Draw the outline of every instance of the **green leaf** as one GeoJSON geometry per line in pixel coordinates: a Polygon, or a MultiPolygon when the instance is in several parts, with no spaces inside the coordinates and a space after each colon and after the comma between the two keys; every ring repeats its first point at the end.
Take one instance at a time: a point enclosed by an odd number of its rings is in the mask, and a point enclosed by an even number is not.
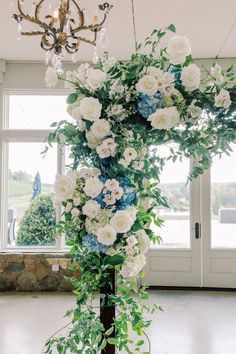
{"type": "Polygon", "coordinates": [[[110,335],[111,335],[114,330],[114,327],[112,327],[108,329],[105,333],[105,335],[109,336],[110,335]]]}
{"type": "Polygon", "coordinates": [[[176,28],[174,24],[170,24],[167,28],[169,30],[174,33],[176,32],[176,28]]]}
{"type": "Polygon", "coordinates": [[[101,344],[101,345],[100,349],[103,350],[106,346],[107,342],[108,341],[104,338],[101,344]]]}
{"type": "Polygon", "coordinates": [[[123,263],[124,259],[124,257],[120,255],[116,255],[112,256],[106,256],[104,259],[104,264],[116,265],[121,264],[123,263]]]}
{"type": "Polygon", "coordinates": [[[118,345],[118,339],[114,338],[110,338],[106,340],[108,341],[107,342],[112,345],[118,345]]]}
{"type": "Polygon", "coordinates": [[[68,103],[66,104],[72,104],[76,102],[78,98],[78,95],[75,93],[71,93],[67,98],[66,102],[68,103]]]}

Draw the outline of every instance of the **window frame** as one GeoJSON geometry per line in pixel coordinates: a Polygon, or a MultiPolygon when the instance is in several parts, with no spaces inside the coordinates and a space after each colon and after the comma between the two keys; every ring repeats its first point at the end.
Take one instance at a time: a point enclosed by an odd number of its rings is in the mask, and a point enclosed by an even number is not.
{"type": "MultiPolygon", "coordinates": [[[[9,99],[10,95],[14,95],[51,96],[65,96],[68,94],[68,90],[62,89],[53,90],[47,89],[13,89],[3,88],[2,93],[2,111],[0,115],[0,197],[0,252],[11,252],[15,253],[19,252],[30,253],[54,253],[67,252],[69,248],[65,245],[65,237],[62,235],[56,238],[55,246],[21,246],[9,247],[7,244],[7,220],[8,198],[9,156],[9,143],[13,143],[17,142],[22,143],[39,143],[37,142],[43,143],[45,139],[52,130],[52,129],[8,129],[9,115],[9,99]]],[[[62,174],[65,170],[65,158],[64,149],[57,143],[57,167],[56,174],[62,174]]],[[[61,209],[58,205],[56,208],[56,218],[58,222],[61,217],[61,209]]]]}

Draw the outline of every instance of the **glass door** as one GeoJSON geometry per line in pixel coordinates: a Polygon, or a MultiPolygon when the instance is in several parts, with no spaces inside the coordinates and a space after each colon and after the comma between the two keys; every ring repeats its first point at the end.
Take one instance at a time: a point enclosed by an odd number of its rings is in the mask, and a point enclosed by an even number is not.
{"type": "MultiPolygon", "coordinates": [[[[181,162],[169,162],[167,163],[161,176],[160,187],[163,193],[167,198],[169,203],[169,208],[158,208],[156,212],[164,221],[164,226],[160,228],[153,225],[154,232],[162,237],[162,241],[160,245],[153,245],[148,253],[147,260],[145,281],[150,285],[167,286],[200,286],[200,256],[199,258],[201,240],[195,238],[196,228],[200,222],[199,203],[200,197],[199,193],[198,180],[190,184],[186,184],[188,174],[190,167],[190,161],[184,158],[181,162]]],[[[167,148],[162,147],[161,153],[164,155],[167,148]]]]}
{"type": "Polygon", "coordinates": [[[206,173],[203,177],[202,186],[202,205],[203,249],[203,286],[236,288],[236,166],[236,145],[232,146],[233,153],[229,156],[223,154],[221,159],[215,157],[211,170],[206,173]]]}

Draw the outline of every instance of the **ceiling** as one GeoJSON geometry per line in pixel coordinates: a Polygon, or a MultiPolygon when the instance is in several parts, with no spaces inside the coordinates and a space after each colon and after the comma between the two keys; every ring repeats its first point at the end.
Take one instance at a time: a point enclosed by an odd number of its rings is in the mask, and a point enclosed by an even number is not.
{"type": "MultiPolygon", "coordinates": [[[[167,0],[163,1],[157,0],[134,0],[136,28],[138,42],[142,41],[154,28],[159,28],[172,23],[176,25],[178,34],[184,34],[189,38],[192,46],[193,58],[215,58],[220,50],[219,58],[223,58],[236,57],[236,0],[167,0]]],[[[1,35],[0,44],[0,59],[11,60],[44,60],[45,56],[45,52],[39,46],[40,37],[23,37],[20,43],[16,39],[16,25],[11,18],[12,10],[10,6],[10,0],[0,0],[0,31],[1,35]]],[[[114,6],[106,23],[106,28],[110,43],[109,50],[116,58],[123,59],[128,59],[134,48],[134,41],[131,0],[110,0],[114,6]]],[[[82,8],[86,7],[88,17],[92,18],[94,11],[100,0],[79,0],[82,8]]],[[[78,57],[79,60],[90,60],[92,56],[93,48],[88,45],[82,45],[78,57]]],[[[32,0],[25,0],[26,4],[32,2],[32,0]]]]}

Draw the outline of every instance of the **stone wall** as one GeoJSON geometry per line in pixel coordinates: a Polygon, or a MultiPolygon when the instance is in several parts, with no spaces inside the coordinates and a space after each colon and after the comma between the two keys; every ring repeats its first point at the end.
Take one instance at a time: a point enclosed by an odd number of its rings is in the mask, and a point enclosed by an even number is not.
{"type": "Polygon", "coordinates": [[[72,287],[71,283],[65,279],[65,276],[72,276],[79,277],[79,272],[77,271],[72,272],[68,268],[71,264],[68,258],[68,255],[62,254],[50,254],[46,253],[42,254],[22,253],[20,254],[0,253],[0,291],[71,291],[72,287]]]}

